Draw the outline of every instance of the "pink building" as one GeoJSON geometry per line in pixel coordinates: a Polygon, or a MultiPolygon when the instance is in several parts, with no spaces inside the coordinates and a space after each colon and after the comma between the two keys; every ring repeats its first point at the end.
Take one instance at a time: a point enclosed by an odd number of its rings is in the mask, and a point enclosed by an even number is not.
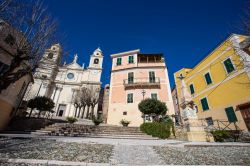
{"type": "Polygon", "coordinates": [[[108,111],[108,115],[107,124],[118,125],[123,118],[131,122],[129,126],[139,126],[143,121],[142,115],[138,108],[138,104],[145,98],[156,98],[166,103],[168,110],[167,114],[171,115],[174,114],[173,102],[172,99],[167,67],[164,61],[163,54],[141,54],[139,50],[135,50],[131,51],[125,52],[111,55],[112,61],[112,67],[110,85],[109,106],[108,111]]]}

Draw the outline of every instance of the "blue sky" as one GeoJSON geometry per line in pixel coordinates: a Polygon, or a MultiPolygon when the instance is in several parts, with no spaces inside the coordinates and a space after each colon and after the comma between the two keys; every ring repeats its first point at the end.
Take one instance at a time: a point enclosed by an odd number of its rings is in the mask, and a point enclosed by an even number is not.
{"type": "Polygon", "coordinates": [[[239,33],[238,27],[240,23],[240,19],[247,1],[241,0],[177,0],[172,1],[164,0],[59,0],[44,0],[49,10],[59,23],[59,27],[58,31],[64,35],[62,43],[63,48],[71,54],[67,57],[67,61],[72,61],[74,53],[78,53],[80,64],[84,63],[88,65],[90,55],[97,47],[101,48],[104,54],[104,61],[102,78],[103,86],[109,82],[109,78],[111,66],[110,54],[136,49],[140,48],[142,53],[164,53],[169,72],[171,87],[174,85],[173,73],[184,67],[192,67],[212,50],[231,33],[239,33]]]}

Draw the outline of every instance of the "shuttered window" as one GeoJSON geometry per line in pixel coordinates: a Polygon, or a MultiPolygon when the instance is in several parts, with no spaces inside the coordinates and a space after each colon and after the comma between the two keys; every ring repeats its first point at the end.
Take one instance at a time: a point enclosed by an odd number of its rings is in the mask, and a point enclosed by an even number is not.
{"type": "Polygon", "coordinates": [[[117,66],[121,65],[122,61],[122,59],[123,58],[119,57],[118,56],[116,64],[117,66]]]}
{"type": "Polygon", "coordinates": [[[201,98],[201,102],[203,111],[209,110],[209,106],[208,103],[207,98],[203,98],[202,100],[201,98]]]}
{"type": "Polygon", "coordinates": [[[152,99],[156,99],[157,101],[157,93],[151,93],[151,97],[152,99]]]}
{"type": "Polygon", "coordinates": [[[150,71],[149,74],[149,82],[151,83],[155,83],[155,72],[154,71],[150,71]]]}
{"type": "Polygon", "coordinates": [[[129,93],[131,94],[127,94],[127,103],[133,103],[133,93],[129,93]]]}
{"type": "Polygon", "coordinates": [[[193,94],[195,93],[194,86],[193,84],[190,84],[189,89],[190,87],[190,93],[193,94]]]}
{"type": "Polygon", "coordinates": [[[225,110],[228,120],[230,123],[238,121],[234,111],[233,107],[227,107],[229,108],[225,108],[225,110]]]}
{"type": "Polygon", "coordinates": [[[223,62],[225,67],[228,74],[235,70],[235,69],[230,58],[229,58],[223,62]]]}
{"type": "Polygon", "coordinates": [[[134,63],[134,56],[129,56],[128,62],[130,63],[134,63]]]}
{"type": "Polygon", "coordinates": [[[133,83],[134,81],[134,73],[133,72],[129,72],[128,75],[128,83],[133,83]]]}
{"type": "Polygon", "coordinates": [[[212,79],[211,78],[210,73],[207,73],[203,76],[205,76],[205,78],[207,85],[211,84],[212,83],[212,79]]]}

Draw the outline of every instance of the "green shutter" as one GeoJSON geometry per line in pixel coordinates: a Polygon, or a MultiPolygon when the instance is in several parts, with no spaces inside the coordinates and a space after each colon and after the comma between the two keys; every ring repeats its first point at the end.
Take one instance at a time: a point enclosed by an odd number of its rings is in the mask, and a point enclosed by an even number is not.
{"type": "Polygon", "coordinates": [[[203,98],[202,100],[201,98],[201,102],[203,111],[209,110],[208,101],[207,103],[207,98],[203,98]]]}
{"type": "Polygon", "coordinates": [[[150,71],[149,74],[149,82],[151,83],[155,83],[155,72],[154,71],[150,71]]]}
{"type": "Polygon", "coordinates": [[[134,81],[134,74],[135,73],[131,72],[129,73],[128,74],[128,83],[133,83],[134,81]]]}
{"type": "Polygon", "coordinates": [[[230,123],[238,121],[234,111],[233,107],[227,107],[229,108],[225,108],[225,111],[227,115],[228,120],[230,123]]]}
{"type": "Polygon", "coordinates": [[[228,59],[224,61],[224,64],[227,71],[227,73],[232,73],[230,72],[234,71],[234,67],[232,63],[230,58],[228,58],[228,59]]]}
{"type": "Polygon", "coordinates": [[[212,81],[211,77],[209,73],[207,73],[205,74],[205,78],[207,85],[208,85],[212,83],[212,81]]]}
{"type": "Polygon", "coordinates": [[[131,93],[132,94],[127,94],[127,103],[133,103],[133,94],[131,93]]]}
{"type": "Polygon", "coordinates": [[[129,56],[129,63],[134,63],[134,56],[129,56]]]}
{"type": "Polygon", "coordinates": [[[193,94],[195,93],[194,89],[194,85],[192,84],[188,87],[190,87],[190,91],[192,95],[193,94]]]}
{"type": "Polygon", "coordinates": [[[120,56],[118,59],[117,57],[117,65],[121,65],[122,58],[121,60],[120,56]]]}
{"type": "Polygon", "coordinates": [[[152,93],[151,96],[152,99],[156,99],[157,101],[157,94],[156,93],[152,93]]]}

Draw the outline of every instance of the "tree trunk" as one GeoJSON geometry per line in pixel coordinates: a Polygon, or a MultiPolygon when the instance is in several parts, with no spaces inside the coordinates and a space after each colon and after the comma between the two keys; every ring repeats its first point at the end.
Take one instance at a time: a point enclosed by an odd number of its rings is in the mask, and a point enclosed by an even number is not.
{"type": "Polygon", "coordinates": [[[80,118],[80,114],[81,110],[82,107],[79,107],[79,109],[78,113],[77,118],[80,118]]]}
{"type": "Polygon", "coordinates": [[[29,114],[29,118],[30,118],[33,110],[32,108],[29,114]]]}
{"type": "Polygon", "coordinates": [[[83,120],[85,111],[86,106],[83,106],[82,110],[83,108],[81,117],[83,120]]]}
{"type": "Polygon", "coordinates": [[[95,118],[94,117],[94,107],[96,107],[92,105],[91,108],[91,119],[95,118]]]}
{"type": "Polygon", "coordinates": [[[87,110],[86,118],[88,119],[89,117],[89,112],[90,106],[86,106],[88,107],[87,110]]]}
{"type": "Polygon", "coordinates": [[[76,119],[78,107],[75,107],[75,112],[74,116],[76,119]]]}

